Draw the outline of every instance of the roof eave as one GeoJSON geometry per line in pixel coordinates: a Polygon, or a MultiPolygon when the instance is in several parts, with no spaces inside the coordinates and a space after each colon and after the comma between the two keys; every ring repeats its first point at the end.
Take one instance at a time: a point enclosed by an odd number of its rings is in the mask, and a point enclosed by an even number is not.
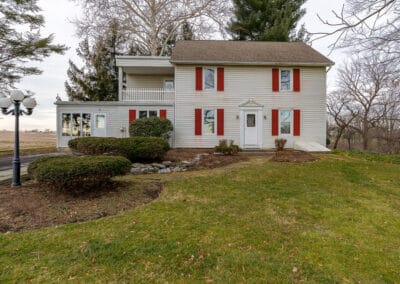
{"type": "Polygon", "coordinates": [[[323,67],[332,66],[336,63],[329,61],[331,62],[243,62],[221,61],[203,61],[195,60],[191,61],[185,60],[172,60],[170,61],[172,64],[191,65],[195,65],[193,64],[202,65],[208,65],[212,64],[217,65],[239,66],[237,65],[244,66],[242,65],[249,66],[294,66],[317,67],[323,67]]]}

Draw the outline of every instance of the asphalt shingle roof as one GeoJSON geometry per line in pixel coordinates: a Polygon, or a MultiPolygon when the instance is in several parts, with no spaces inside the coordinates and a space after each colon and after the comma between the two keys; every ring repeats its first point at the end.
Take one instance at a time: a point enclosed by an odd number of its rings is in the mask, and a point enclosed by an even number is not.
{"type": "Polygon", "coordinates": [[[240,65],[294,65],[317,66],[330,66],[335,63],[308,45],[302,42],[271,42],[249,41],[233,41],[195,40],[193,41],[181,41],[177,42],[173,50],[171,58],[171,62],[177,64],[217,64],[240,65]]]}

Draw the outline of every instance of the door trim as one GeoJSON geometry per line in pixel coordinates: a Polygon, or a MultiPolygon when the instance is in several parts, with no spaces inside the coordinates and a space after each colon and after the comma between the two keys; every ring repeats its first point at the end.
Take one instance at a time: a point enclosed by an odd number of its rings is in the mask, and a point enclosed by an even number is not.
{"type": "Polygon", "coordinates": [[[107,137],[108,129],[107,124],[108,122],[107,113],[97,112],[99,113],[93,113],[93,125],[92,130],[93,128],[92,135],[95,137],[107,137]],[[96,119],[97,115],[104,115],[105,121],[104,136],[95,136],[95,132],[97,128],[96,125],[96,119]]]}
{"type": "Polygon", "coordinates": [[[262,119],[262,108],[261,106],[259,107],[240,107],[240,147],[244,149],[252,149],[256,148],[257,149],[261,149],[263,144],[262,119]],[[257,143],[253,145],[246,145],[245,142],[245,134],[246,114],[247,112],[251,112],[256,113],[256,117],[257,137],[257,143]]]}

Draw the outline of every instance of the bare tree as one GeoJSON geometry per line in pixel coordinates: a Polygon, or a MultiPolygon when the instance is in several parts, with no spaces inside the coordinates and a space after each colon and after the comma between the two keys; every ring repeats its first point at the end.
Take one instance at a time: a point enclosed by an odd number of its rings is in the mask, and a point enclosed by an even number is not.
{"type": "Polygon", "coordinates": [[[397,73],[394,61],[384,58],[380,54],[373,53],[367,56],[357,57],[346,64],[338,70],[338,92],[349,95],[350,103],[347,108],[352,110],[358,114],[350,126],[362,137],[364,150],[368,149],[369,136],[370,130],[378,125],[383,116],[383,112],[381,111],[382,99],[385,98],[391,89],[393,80],[397,73]]]}
{"type": "Polygon", "coordinates": [[[386,52],[388,54],[395,54],[399,59],[400,55],[400,1],[396,0],[346,0],[341,11],[332,11],[335,20],[330,21],[320,18],[320,21],[332,29],[327,32],[320,32],[312,33],[312,41],[332,36],[336,36],[335,41],[329,46],[333,49],[338,48],[352,47],[358,51],[371,50],[386,52]]]}
{"type": "Polygon", "coordinates": [[[193,32],[201,38],[206,33],[209,37],[213,32],[222,31],[227,19],[227,13],[230,11],[231,1],[207,0],[99,0],[73,0],[81,3],[84,11],[84,16],[76,21],[78,29],[78,35],[88,35],[95,38],[102,33],[110,18],[117,18],[122,31],[126,34],[128,46],[133,46],[134,52],[139,54],[156,56],[159,55],[165,55],[168,51],[172,40],[185,24],[189,23],[193,32]]]}
{"type": "Polygon", "coordinates": [[[353,110],[351,107],[351,97],[346,93],[341,93],[337,91],[329,94],[328,93],[327,104],[328,113],[333,120],[334,124],[333,129],[335,133],[335,141],[333,145],[333,149],[337,149],[340,140],[345,132],[349,127],[358,114],[357,110],[353,110]]]}

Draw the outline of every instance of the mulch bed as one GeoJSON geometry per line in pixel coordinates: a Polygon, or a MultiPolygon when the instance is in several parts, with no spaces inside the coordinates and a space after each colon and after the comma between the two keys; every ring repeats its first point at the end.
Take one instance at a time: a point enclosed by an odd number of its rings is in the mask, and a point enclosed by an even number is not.
{"type": "Polygon", "coordinates": [[[318,160],[318,157],[315,156],[307,152],[295,150],[282,150],[284,151],[279,151],[275,153],[273,157],[272,156],[271,161],[278,162],[284,162],[297,163],[310,162],[318,160]]]}
{"type": "Polygon", "coordinates": [[[77,196],[73,196],[45,188],[31,181],[27,181],[21,188],[15,189],[7,187],[0,187],[0,232],[17,231],[40,228],[62,224],[72,223],[95,219],[111,215],[115,215],[149,202],[157,198],[162,188],[159,182],[155,181],[145,183],[129,184],[121,182],[116,183],[107,190],[100,192],[77,196]]]}
{"type": "MultiPolygon", "coordinates": [[[[13,189],[8,186],[9,182],[0,186],[0,233],[33,229],[90,220],[121,213],[152,201],[158,197],[162,187],[160,179],[149,177],[144,178],[140,178],[135,182],[116,182],[106,188],[101,192],[92,193],[78,196],[73,196],[45,188],[32,181],[24,181],[22,187],[17,189],[13,189]]],[[[213,149],[175,149],[169,151],[165,159],[175,162],[191,160],[199,154],[209,153],[209,156],[202,156],[200,161],[190,167],[190,170],[210,169],[227,165],[241,161],[248,160],[248,157],[240,155],[230,156],[219,155],[214,153],[213,149]]]]}

